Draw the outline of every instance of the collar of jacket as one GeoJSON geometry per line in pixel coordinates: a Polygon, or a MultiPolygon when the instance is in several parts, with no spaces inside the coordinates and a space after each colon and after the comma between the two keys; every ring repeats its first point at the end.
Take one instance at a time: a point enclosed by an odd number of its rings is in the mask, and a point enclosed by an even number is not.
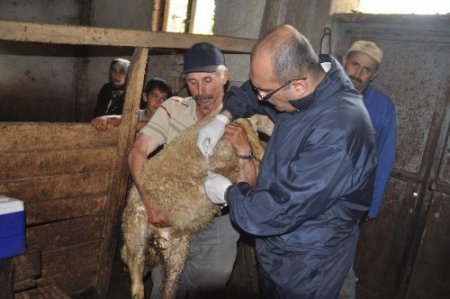
{"type": "MultiPolygon", "coordinates": [[[[320,54],[319,57],[319,63],[327,62],[331,62],[331,68],[326,74],[324,78],[310,95],[296,100],[290,101],[291,105],[292,105],[299,110],[303,110],[307,109],[310,105],[317,101],[327,100],[325,99],[329,96],[342,89],[343,87],[347,89],[353,89],[351,81],[346,74],[343,68],[339,62],[335,58],[330,55],[320,54]]],[[[353,91],[357,92],[356,90],[353,91]]]]}

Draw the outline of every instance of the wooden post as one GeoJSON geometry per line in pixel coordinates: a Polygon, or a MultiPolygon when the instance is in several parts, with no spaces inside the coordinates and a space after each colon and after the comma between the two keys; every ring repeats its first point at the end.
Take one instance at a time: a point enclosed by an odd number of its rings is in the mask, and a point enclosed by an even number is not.
{"type": "Polygon", "coordinates": [[[151,30],[152,32],[156,32],[160,31],[162,26],[161,17],[163,11],[161,7],[162,7],[162,1],[160,0],[153,0],[152,14],[151,23],[151,30]]]}
{"type": "Polygon", "coordinates": [[[125,200],[127,189],[127,184],[129,173],[127,162],[127,157],[128,151],[135,138],[135,127],[137,123],[139,106],[142,92],[146,61],[148,54],[148,48],[137,48],[135,51],[128,79],[121,124],[119,130],[119,138],[117,148],[118,169],[111,187],[107,205],[107,213],[103,235],[105,240],[102,246],[100,258],[97,291],[99,298],[106,298],[107,293],[111,276],[111,272],[117,243],[117,234],[119,227],[121,215],[125,200]]]}

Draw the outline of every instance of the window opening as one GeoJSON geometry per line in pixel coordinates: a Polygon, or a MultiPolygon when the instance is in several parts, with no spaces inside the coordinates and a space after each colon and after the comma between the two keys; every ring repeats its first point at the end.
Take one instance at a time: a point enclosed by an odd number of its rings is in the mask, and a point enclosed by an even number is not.
{"type": "Polygon", "coordinates": [[[213,30],[214,22],[215,4],[214,0],[167,0],[166,3],[163,30],[167,32],[206,34],[213,35],[213,30]]]}
{"type": "Polygon", "coordinates": [[[378,14],[446,14],[450,13],[450,0],[430,0],[426,1],[422,0],[399,0],[395,1],[389,0],[359,0],[359,11],[363,13],[378,14]]]}

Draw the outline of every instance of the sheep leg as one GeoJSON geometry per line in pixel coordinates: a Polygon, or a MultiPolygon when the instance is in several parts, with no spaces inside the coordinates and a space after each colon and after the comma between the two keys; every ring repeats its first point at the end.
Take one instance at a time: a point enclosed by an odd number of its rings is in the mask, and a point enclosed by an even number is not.
{"type": "Polygon", "coordinates": [[[172,238],[170,246],[166,246],[166,247],[162,252],[164,266],[165,272],[165,276],[163,286],[163,299],[170,299],[175,298],[178,283],[180,276],[184,270],[185,264],[189,250],[190,244],[190,235],[183,235],[176,238],[172,238]]]}
{"type": "Polygon", "coordinates": [[[140,200],[139,198],[133,198],[129,196],[127,206],[124,211],[123,216],[122,228],[124,239],[124,244],[122,248],[121,255],[123,260],[128,267],[130,273],[132,285],[131,284],[132,299],[144,299],[144,294],[143,273],[145,262],[145,255],[147,247],[147,219],[145,209],[139,206],[140,200]]]}

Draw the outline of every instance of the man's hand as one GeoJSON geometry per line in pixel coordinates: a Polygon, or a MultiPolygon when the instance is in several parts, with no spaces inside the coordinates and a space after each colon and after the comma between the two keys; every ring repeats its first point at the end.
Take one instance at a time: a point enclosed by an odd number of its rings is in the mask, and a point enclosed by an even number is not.
{"type": "Polygon", "coordinates": [[[205,181],[205,191],[208,197],[212,203],[217,204],[222,204],[222,205],[227,203],[225,199],[225,192],[231,184],[230,180],[223,176],[212,172],[208,172],[208,176],[205,181]]]}
{"type": "Polygon", "coordinates": [[[148,222],[157,227],[169,227],[170,225],[169,219],[167,214],[162,212],[158,210],[153,199],[149,195],[145,194],[141,194],[141,199],[143,203],[147,213],[147,218],[148,222]]]}
{"type": "Polygon", "coordinates": [[[219,114],[214,117],[214,119],[199,129],[199,133],[197,143],[197,145],[201,153],[205,156],[211,155],[217,143],[223,135],[225,130],[225,126],[229,123],[229,119],[225,116],[221,114],[219,114]]]}
{"type": "Polygon", "coordinates": [[[224,134],[224,138],[228,140],[232,145],[235,149],[237,154],[242,155],[248,155],[251,151],[251,146],[248,139],[246,132],[242,125],[236,122],[232,122],[226,126],[224,134]]]}

